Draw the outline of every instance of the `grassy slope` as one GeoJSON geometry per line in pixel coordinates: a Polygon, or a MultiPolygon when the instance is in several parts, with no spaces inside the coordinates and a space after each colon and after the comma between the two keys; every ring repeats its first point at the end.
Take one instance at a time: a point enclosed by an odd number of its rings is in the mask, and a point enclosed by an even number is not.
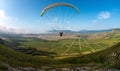
{"type": "Polygon", "coordinates": [[[87,66],[86,65],[90,66],[88,65],[92,66],[90,65],[94,65],[98,64],[96,65],[108,66],[118,68],[120,68],[120,42],[115,45],[111,46],[111,47],[104,50],[89,54],[88,54],[84,56],[74,57],[68,58],[61,60],[65,63],[76,65],[75,64],[77,65],[78,64],[85,66],[83,65],[87,66]],[[116,55],[113,55],[114,54],[116,55]]]}
{"type": "Polygon", "coordinates": [[[20,53],[8,48],[1,45],[0,46],[0,67],[4,66],[1,64],[4,63],[5,63],[10,65],[14,67],[18,66],[25,67],[32,67],[39,68],[46,65],[50,66],[48,65],[53,63],[52,62],[51,58],[47,57],[38,57],[27,55],[20,53]]]}
{"type": "Polygon", "coordinates": [[[3,63],[10,64],[12,66],[17,67],[19,66],[24,67],[28,67],[41,68],[43,66],[47,66],[45,65],[49,66],[53,65],[54,67],[55,65],[58,66],[65,67],[74,66],[74,67],[78,65],[80,66],[81,65],[87,66],[88,65],[93,66],[93,65],[97,66],[101,65],[99,66],[110,66],[118,68],[120,68],[120,47],[120,43],[117,44],[113,46],[111,46],[111,47],[101,51],[93,53],[83,56],[69,58],[61,60],[60,59],[60,63],[60,64],[58,64],[59,62],[55,61],[56,60],[51,60],[51,58],[47,57],[36,57],[28,55],[23,54],[10,49],[1,45],[0,46],[0,71],[3,71],[1,70],[6,68],[2,65],[3,63]],[[114,51],[116,54],[116,51],[118,55],[116,58],[115,56],[113,60],[110,60],[111,56],[113,53],[114,51]],[[117,58],[118,56],[119,58],[117,58]]]}
{"type": "MultiPolygon", "coordinates": [[[[51,60],[51,58],[47,57],[37,57],[23,54],[12,50],[8,48],[1,45],[0,46],[0,69],[2,68],[4,69],[3,65],[2,64],[2,63],[6,63],[12,65],[10,66],[15,66],[30,67],[28,66],[32,67],[39,68],[42,66],[49,65],[51,66],[52,65],[56,65],[60,62],[55,63],[57,62],[55,60],[51,60]]],[[[72,66],[81,65],[96,65],[98,66],[99,64],[103,66],[104,65],[111,66],[115,67],[120,68],[120,57],[117,60],[115,56],[114,58],[116,59],[111,60],[107,60],[110,59],[113,52],[115,52],[119,51],[120,51],[120,43],[119,43],[113,46],[110,47],[112,48],[108,48],[104,50],[90,54],[83,56],[75,57],[64,59],[60,61],[61,63],[62,64],[58,64],[61,66],[74,65],[72,66]]],[[[55,43],[53,42],[49,42],[48,44],[55,43]]],[[[46,40],[45,42],[42,43],[46,44],[46,40]]],[[[113,40],[108,40],[111,41],[113,40]]],[[[43,47],[45,46],[44,44],[43,47]]],[[[119,54],[120,55],[120,53],[118,52],[119,54]]],[[[59,43],[58,41],[57,43],[59,43]]],[[[108,43],[107,41],[106,43],[108,43]]]]}

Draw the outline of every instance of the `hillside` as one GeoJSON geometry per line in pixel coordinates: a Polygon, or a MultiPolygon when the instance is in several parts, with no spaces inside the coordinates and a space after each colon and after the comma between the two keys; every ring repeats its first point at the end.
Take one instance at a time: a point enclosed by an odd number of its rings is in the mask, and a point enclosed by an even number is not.
{"type": "Polygon", "coordinates": [[[111,47],[104,50],[99,51],[94,53],[88,54],[84,56],[73,57],[64,59],[62,61],[67,63],[70,64],[76,65],[79,64],[84,66],[88,65],[89,66],[93,65],[92,66],[96,65],[94,66],[98,66],[101,65],[99,66],[111,67],[120,69],[120,42],[115,45],[111,46],[111,47]]]}
{"type": "Polygon", "coordinates": [[[7,69],[7,65],[9,65],[13,67],[27,67],[40,68],[45,66],[46,67],[50,66],[51,67],[68,67],[68,68],[72,66],[73,67],[81,67],[92,66],[104,68],[105,67],[116,68],[120,68],[120,38],[119,30],[114,30],[114,31],[107,33],[93,34],[86,37],[88,38],[85,38],[86,35],[81,36],[81,38],[80,40],[83,48],[82,49],[81,48],[82,52],[80,56],[78,55],[75,56],[74,54],[72,55],[72,53],[74,53],[78,52],[79,54],[79,48],[74,48],[79,46],[79,42],[77,41],[78,40],[74,41],[73,49],[72,47],[68,52],[64,53],[65,55],[67,54],[75,57],[71,57],[63,56],[63,59],[61,55],[61,58],[57,57],[58,56],[62,54],[63,54],[63,50],[65,50],[67,46],[62,46],[61,48],[61,44],[66,43],[66,45],[69,45],[73,42],[69,40],[68,39],[56,41],[49,41],[36,38],[21,37],[15,36],[17,37],[1,37],[0,40],[0,71],[6,70],[7,69]],[[48,52],[46,53],[50,54],[49,51],[54,51],[52,52],[58,53],[58,55],[50,56],[49,55],[45,56],[34,55],[33,52],[32,55],[25,54],[27,51],[27,53],[30,51],[35,51],[35,53],[39,51],[39,53],[45,53],[42,51],[48,52]],[[100,51],[98,51],[94,53],[88,54],[86,55],[82,53],[85,51],[90,51],[91,47],[90,49],[90,45],[95,49],[103,49],[100,51]],[[25,50],[25,52],[21,52],[15,51],[12,49],[10,48],[18,48],[19,45],[24,46],[21,51],[25,50]],[[32,47],[27,50],[26,51],[27,47],[32,47]],[[87,46],[86,42],[90,44],[87,46]],[[107,47],[110,46],[112,47],[107,47]],[[96,35],[96,39],[95,37],[96,35]],[[119,43],[117,43],[118,41],[119,43]],[[103,35],[104,34],[106,35],[103,35]],[[101,36],[102,35],[104,36],[101,36]],[[101,37],[98,37],[99,36],[101,37]],[[112,45],[114,46],[111,46],[112,45]]]}
{"type": "MultiPolygon", "coordinates": [[[[48,68],[48,70],[50,65],[50,68],[54,66],[55,67],[71,67],[72,65],[73,69],[75,67],[85,67],[90,66],[95,67],[93,66],[98,67],[102,67],[100,68],[104,67],[109,66],[112,68],[120,68],[120,43],[117,44],[107,49],[94,53],[83,56],[74,57],[65,59],[59,60],[59,63],[57,59],[57,62],[55,59],[51,60],[51,58],[47,57],[39,57],[27,55],[14,51],[8,48],[1,45],[0,46],[0,71],[7,71],[7,68],[9,65],[13,67],[29,67],[28,69],[31,69],[32,67],[36,68],[40,68],[45,66],[46,68],[44,69],[48,68]],[[46,67],[47,66],[49,67],[46,67]]],[[[26,70],[28,71],[30,70],[26,70]]]]}
{"type": "Polygon", "coordinates": [[[0,38],[0,44],[4,44],[4,40],[0,38]]]}
{"type": "Polygon", "coordinates": [[[24,67],[28,67],[41,68],[42,66],[46,66],[47,63],[48,67],[50,63],[51,65],[52,61],[51,58],[47,57],[39,57],[28,55],[18,52],[15,51],[2,45],[0,45],[0,69],[4,69],[4,63],[6,65],[7,64],[13,67],[19,67],[17,66],[24,67]]]}
{"type": "Polygon", "coordinates": [[[27,55],[19,52],[17,52],[13,50],[2,45],[0,45],[0,71],[4,71],[7,70],[7,65],[9,65],[13,67],[29,67],[40,68],[46,66],[44,67],[48,66],[53,67],[51,66],[58,67],[68,67],[73,66],[71,67],[84,66],[94,66],[98,67],[100,66],[104,67],[108,66],[106,67],[116,68],[120,68],[120,42],[115,45],[111,46],[111,47],[101,51],[89,54],[82,56],[73,57],[64,59],[57,60],[53,58],[49,57],[44,57],[43,55],[43,57],[27,55]]]}

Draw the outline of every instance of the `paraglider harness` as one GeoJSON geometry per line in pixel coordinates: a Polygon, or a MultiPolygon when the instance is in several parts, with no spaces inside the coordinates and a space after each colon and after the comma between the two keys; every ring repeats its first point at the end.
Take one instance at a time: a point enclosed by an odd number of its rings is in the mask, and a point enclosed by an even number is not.
{"type": "Polygon", "coordinates": [[[59,32],[61,38],[63,36],[63,32],[59,32]]]}

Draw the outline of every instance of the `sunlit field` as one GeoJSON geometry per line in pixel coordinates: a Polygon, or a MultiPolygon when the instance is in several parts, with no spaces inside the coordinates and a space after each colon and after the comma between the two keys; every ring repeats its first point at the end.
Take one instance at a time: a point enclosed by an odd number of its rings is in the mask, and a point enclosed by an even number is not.
{"type": "Polygon", "coordinates": [[[110,46],[111,46],[116,43],[119,42],[119,38],[113,37],[110,38],[111,35],[103,37],[102,39],[102,37],[98,38],[92,38],[91,35],[87,36],[88,37],[83,36],[79,36],[75,35],[75,37],[70,39],[62,37],[57,36],[62,39],[54,40],[48,40],[40,38],[31,38],[33,37],[29,38],[31,37],[27,38],[25,38],[23,39],[27,41],[26,42],[22,42],[20,47],[25,48],[32,47],[30,48],[35,48],[35,49],[44,51],[51,52],[55,53],[54,56],[74,56],[83,54],[94,53],[94,52],[108,48],[110,46]]]}

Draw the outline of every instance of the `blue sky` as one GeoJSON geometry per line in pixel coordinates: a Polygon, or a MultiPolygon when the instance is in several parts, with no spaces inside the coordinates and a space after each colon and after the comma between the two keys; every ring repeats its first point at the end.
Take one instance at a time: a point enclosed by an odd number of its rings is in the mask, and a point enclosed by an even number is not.
{"type": "Polygon", "coordinates": [[[0,0],[0,30],[7,31],[7,32],[24,33],[43,33],[53,29],[64,30],[72,30],[76,31],[81,30],[96,30],[107,29],[116,28],[120,28],[120,20],[119,22],[120,16],[120,0],[0,0]],[[58,3],[59,2],[64,2],[72,4],[77,7],[80,11],[80,14],[79,14],[73,9],[69,7],[62,6],[51,9],[42,17],[40,15],[41,11],[47,6],[54,3],[58,3]]]}

